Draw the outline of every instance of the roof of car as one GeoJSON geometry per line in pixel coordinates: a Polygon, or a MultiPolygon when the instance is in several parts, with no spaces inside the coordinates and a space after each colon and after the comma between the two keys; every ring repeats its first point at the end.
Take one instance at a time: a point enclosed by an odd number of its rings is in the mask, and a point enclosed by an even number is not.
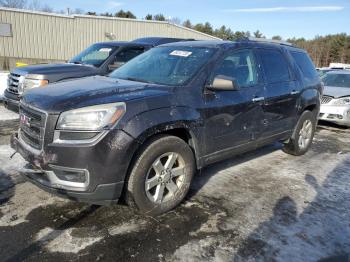
{"type": "Polygon", "coordinates": [[[350,70],[333,70],[328,72],[326,73],[328,74],[350,74],[350,70]]]}
{"type": "Polygon", "coordinates": [[[109,41],[105,42],[99,42],[94,44],[102,44],[110,46],[122,46],[137,45],[142,45],[139,43],[135,43],[127,41],[109,41]]]}
{"type": "Polygon", "coordinates": [[[183,41],[165,44],[161,46],[173,46],[192,47],[202,47],[213,48],[228,45],[233,45],[236,43],[231,41],[212,40],[201,40],[199,41],[183,41]]]}
{"type": "Polygon", "coordinates": [[[194,41],[194,39],[171,38],[169,37],[146,37],[144,38],[140,38],[130,41],[110,41],[95,43],[98,44],[102,44],[112,46],[127,46],[131,45],[150,46],[156,46],[158,45],[170,43],[182,41],[194,41]]]}
{"type": "Polygon", "coordinates": [[[242,40],[233,41],[229,41],[225,40],[226,41],[218,40],[212,40],[192,41],[178,42],[166,44],[161,46],[174,46],[193,47],[197,47],[216,48],[220,47],[223,48],[227,48],[239,46],[263,47],[276,47],[283,46],[287,48],[302,50],[294,46],[282,43],[265,41],[258,41],[246,39],[242,39],[242,40]]]}
{"type": "Polygon", "coordinates": [[[130,42],[135,43],[146,44],[155,46],[158,45],[175,42],[184,41],[193,41],[194,39],[175,38],[165,37],[146,37],[142,38],[139,38],[132,41],[130,42]]]}

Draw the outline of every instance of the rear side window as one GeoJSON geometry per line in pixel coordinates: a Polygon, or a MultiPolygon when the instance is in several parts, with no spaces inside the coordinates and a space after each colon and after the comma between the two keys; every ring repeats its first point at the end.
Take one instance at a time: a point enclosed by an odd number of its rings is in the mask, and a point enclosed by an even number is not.
{"type": "Polygon", "coordinates": [[[261,49],[263,50],[259,50],[260,55],[263,68],[265,73],[267,83],[285,82],[290,81],[290,77],[289,68],[288,64],[285,58],[281,52],[277,50],[272,50],[265,49],[267,50],[261,49]]]}
{"type": "Polygon", "coordinates": [[[116,55],[116,62],[126,63],[127,62],[137,56],[144,52],[144,49],[142,48],[129,48],[131,49],[127,49],[120,52],[116,55]]]}
{"type": "Polygon", "coordinates": [[[313,63],[307,54],[303,52],[298,52],[292,51],[294,52],[290,52],[292,56],[299,68],[302,74],[303,78],[306,83],[310,83],[318,80],[319,77],[318,76],[317,72],[313,63]]]}

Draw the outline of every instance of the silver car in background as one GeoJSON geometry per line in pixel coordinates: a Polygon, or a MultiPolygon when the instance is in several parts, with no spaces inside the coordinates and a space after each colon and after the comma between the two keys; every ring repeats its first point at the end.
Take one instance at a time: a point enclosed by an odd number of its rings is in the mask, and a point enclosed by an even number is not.
{"type": "Polygon", "coordinates": [[[319,119],[350,127],[350,70],[338,70],[326,73],[322,78],[324,85],[324,91],[323,96],[321,100],[321,105],[319,119]]]}

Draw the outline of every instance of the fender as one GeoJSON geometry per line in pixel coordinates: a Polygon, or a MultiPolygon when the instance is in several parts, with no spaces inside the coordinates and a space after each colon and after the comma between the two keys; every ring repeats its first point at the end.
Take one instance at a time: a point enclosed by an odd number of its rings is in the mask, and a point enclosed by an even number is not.
{"type": "Polygon", "coordinates": [[[310,106],[316,106],[317,112],[318,114],[320,107],[320,91],[315,88],[310,88],[303,91],[300,96],[298,112],[299,116],[300,116],[305,109],[306,108],[310,106]]]}
{"type": "Polygon", "coordinates": [[[174,106],[172,107],[160,108],[140,113],[132,118],[124,125],[123,130],[137,140],[141,144],[145,142],[150,136],[175,129],[184,129],[190,136],[190,142],[195,152],[196,158],[200,156],[202,151],[199,145],[202,141],[203,127],[203,120],[200,113],[192,108],[181,106],[174,106]]]}

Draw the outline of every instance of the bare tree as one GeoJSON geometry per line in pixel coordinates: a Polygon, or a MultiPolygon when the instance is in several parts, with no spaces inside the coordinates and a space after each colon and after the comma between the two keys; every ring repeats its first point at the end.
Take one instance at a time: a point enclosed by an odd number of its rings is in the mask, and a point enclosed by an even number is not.
{"type": "Polygon", "coordinates": [[[29,2],[26,7],[30,10],[37,11],[41,10],[41,8],[42,6],[40,1],[38,0],[33,0],[29,2]]]}
{"type": "Polygon", "coordinates": [[[168,21],[173,24],[180,25],[181,25],[182,22],[180,18],[176,17],[173,17],[168,20],[168,21]]]}
{"type": "Polygon", "coordinates": [[[49,6],[47,5],[45,5],[41,7],[40,10],[41,11],[50,13],[54,13],[54,10],[49,6]]]}
{"type": "Polygon", "coordinates": [[[27,3],[27,1],[25,0],[0,0],[0,6],[4,7],[13,8],[24,9],[26,7],[27,3]]]}
{"type": "Polygon", "coordinates": [[[31,0],[27,5],[27,9],[35,11],[40,11],[44,12],[53,13],[54,11],[48,4],[43,5],[40,0],[31,0]]]}
{"type": "Polygon", "coordinates": [[[73,13],[76,14],[84,14],[84,10],[80,8],[75,8],[77,9],[74,9],[73,13]]]}
{"type": "Polygon", "coordinates": [[[183,22],[183,26],[188,28],[192,28],[193,26],[190,20],[188,19],[183,22]]]}

